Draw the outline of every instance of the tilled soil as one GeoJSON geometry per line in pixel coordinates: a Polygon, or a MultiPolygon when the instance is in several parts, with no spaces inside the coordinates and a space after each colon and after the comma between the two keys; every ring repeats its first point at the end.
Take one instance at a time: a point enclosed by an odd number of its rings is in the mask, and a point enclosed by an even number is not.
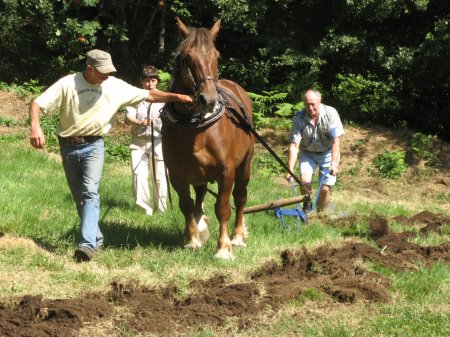
{"type": "MultiPolygon", "coordinates": [[[[27,336],[37,337],[58,336],[76,336],[81,328],[107,320],[114,322],[112,329],[138,334],[148,333],[170,335],[180,334],[203,327],[220,328],[232,321],[241,331],[258,324],[258,313],[279,307],[297,298],[313,287],[338,302],[354,303],[358,301],[387,302],[391,300],[390,290],[391,280],[364,267],[364,263],[369,261],[397,271],[414,269],[418,262],[426,266],[438,261],[450,262],[450,241],[438,246],[423,247],[408,241],[414,232],[394,233],[390,231],[387,218],[381,216],[367,217],[370,229],[368,235],[378,244],[377,248],[358,242],[346,243],[339,247],[322,246],[311,252],[304,249],[281,252],[282,263],[271,262],[261,267],[252,274],[249,283],[227,284],[225,276],[219,275],[207,280],[197,280],[190,284],[190,295],[181,298],[176,287],[170,285],[164,288],[145,288],[133,284],[113,283],[107,295],[91,294],[79,299],[46,300],[40,296],[25,296],[12,305],[0,304],[0,336],[10,337],[27,336]]],[[[421,224],[423,235],[431,231],[442,232],[442,227],[450,224],[450,219],[430,212],[422,212],[410,218],[400,216],[392,219],[404,225],[421,224]]],[[[351,226],[357,221],[356,217],[325,221],[332,226],[351,226]]]]}

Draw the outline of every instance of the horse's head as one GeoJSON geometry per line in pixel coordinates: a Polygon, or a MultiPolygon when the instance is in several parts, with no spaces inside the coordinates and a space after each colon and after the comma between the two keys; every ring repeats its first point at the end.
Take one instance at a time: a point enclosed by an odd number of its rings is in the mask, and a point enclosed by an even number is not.
{"type": "Polygon", "coordinates": [[[205,114],[212,111],[218,99],[217,85],[218,79],[218,59],[220,55],[216,49],[214,43],[215,38],[220,30],[220,19],[215,23],[211,29],[201,28],[188,28],[184,24],[178,17],[177,19],[179,30],[181,35],[184,39],[181,44],[177,59],[176,74],[177,79],[174,84],[176,92],[183,92],[194,96],[195,105],[194,109],[198,112],[205,114]]]}

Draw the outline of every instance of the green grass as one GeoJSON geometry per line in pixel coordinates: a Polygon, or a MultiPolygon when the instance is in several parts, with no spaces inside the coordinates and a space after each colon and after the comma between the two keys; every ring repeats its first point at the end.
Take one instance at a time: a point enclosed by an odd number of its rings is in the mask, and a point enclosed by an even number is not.
{"type": "MultiPolygon", "coordinates": [[[[247,249],[234,249],[235,261],[227,262],[214,259],[218,235],[218,227],[213,210],[214,198],[208,194],[206,198],[206,214],[212,219],[211,238],[201,250],[191,251],[184,248],[184,220],[177,206],[177,195],[172,191],[174,203],[164,215],[147,216],[139,209],[135,207],[131,191],[131,177],[128,163],[106,161],[100,188],[101,200],[100,226],[105,236],[105,247],[92,263],[78,264],[71,259],[76,246],[79,227],[77,215],[65,179],[59,156],[32,149],[20,138],[14,138],[0,148],[0,170],[2,174],[0,182],[0,232],[13,237],[23,243],[0,248],[0,295],[2,299],[32,294],[41,294],[49,298],[67,298],[94,291],[106,291],[113,280],[133,281],[151,286],[173,283],[180,289],[179,296],[187,292],[189,281],[200,278],[205,279],[218,273],[228,275],[230,281],[248,278],[251,272],[270,259],[278,260],[280,250],[303,247],[312,248],[324,244],[336,244],[351,236],[367,240],[368,224],[363,221],[352,226],[339,228],[323,224],[320,220],[313,220],[297,234],[294,220],[289,218],[290,232],[282,230],[280,220],[275,218],[273,210],[246,215],[250,236],[247,249]]],[[[240,336],[445,336],[449,334],[450,266],[441,262],[430,267],[418,266],[415,271],[396,272],[369,263],[370,268],[393,279],[392,293],[394,299],[392,303],[343,305],[335,302],[326,295],[313,288],[305,290],[303,294],[255,327],[235,334],[240,336]]],[[[252,179],[249,186],[249,205],[264,203],[279,198],[292,197],[292,192],[288,186],[282,187],[264,170],[259,173],[260,167],[254,166],[252,179]]],[[[411,215],[413,211],[389,203],[377,204],[367,202],[348,205],[355,214],[411,215]]],[[[448,234],[443,236],[431,234],[425,237],[417,236],[414,242],[426,245],[439,244],[448,239],[448,234]]],[[[215,336],[215,332],[206,327],[188,336],[215,336]]],[[[395,231],[407,230],[401,224],[391,223],[395,231]]],[[[119,336],[134,336],[124,332],[119,336]]],[[[337,193],[346,193],[343,187],[337,193]]],[[[407,229],[419,231],[415,226],[407,229]]]]}

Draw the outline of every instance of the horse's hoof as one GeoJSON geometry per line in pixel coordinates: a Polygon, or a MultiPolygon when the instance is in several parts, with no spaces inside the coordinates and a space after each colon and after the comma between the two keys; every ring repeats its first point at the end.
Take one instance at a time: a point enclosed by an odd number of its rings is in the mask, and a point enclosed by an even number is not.
{"type": "Polygon", "coordinates": [[[207,242],[210,236],[210,232],[208,226],[208,224],[209,218],[205,217],[207,216],[202,216],[199,221],[197,225],[197,229],[199,234],[200,240],[202,242],[207,242]]]}
{"type": "Polygon", "coordinates": [[[243,239],[246,240],[247,240],[249,236],[249,232],[245,221],[245,217],[243,220],[243,239]]]}
{"type": "Polygon", "coordinates": [[[232,251],[225,250],[227,249],[222,249],[217,252],[214,257],[222,260],[226,260],[231,261],[235,259],[235,258],[231,252],[232,251]]]}
{"type": "Polygon", "coordinates": [[[235,237],[231,240],[231,244],[234,246],[241,247],[245,248],[246,246],[246,244],[241,236],[237,236],[235,237]]]}
{"type": "Polygon", "coordinates": [[[201,241],[197,239],[193,239],[185,245],[185,248],[195,250],[201,248],[202,244],[202,242],[201,241]]]}

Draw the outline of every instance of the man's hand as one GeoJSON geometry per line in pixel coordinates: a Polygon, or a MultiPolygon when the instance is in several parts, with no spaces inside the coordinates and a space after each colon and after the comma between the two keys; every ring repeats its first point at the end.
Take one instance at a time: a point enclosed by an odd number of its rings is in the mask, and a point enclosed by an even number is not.
{"type": "Polygon", "coordinates": [[[338,176],[337,175],[339,171],[337,167],[337,166],[332,164],[330,168],[330,174],[334,176],[338,176]]]}
{"type": "Polygon", "coordinates": [[[179,98],[181,102],[187,103],[191,103],[193,102],[193,98],[191,96],[187,95],[179,94],[179,98]]]}
{"type": "Polygon", "coordinates": [[[45,136],[40,126],[36,126],[38,127],[32,127],[30,131],[30,144],[35,148],[39,149],[43,149],[44,148],[46,143],[45,136]]]}

